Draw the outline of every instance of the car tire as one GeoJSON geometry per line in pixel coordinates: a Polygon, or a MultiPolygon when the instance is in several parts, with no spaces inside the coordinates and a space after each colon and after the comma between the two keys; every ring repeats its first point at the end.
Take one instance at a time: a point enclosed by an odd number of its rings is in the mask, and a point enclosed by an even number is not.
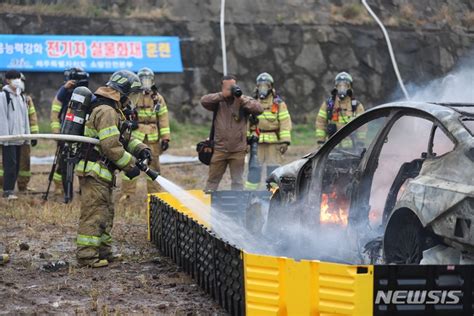
{"type": "Polygon", "coordinates": [[[430,232],[424,228],[421,222],[415,214],[410,209],[402,209],[396,211],[390,218],[385,230],[383,242],[383,247],[385,262],[388,264],[419,264],[423,257],[423,251],[435,245],[435,240],[430,232]]]}

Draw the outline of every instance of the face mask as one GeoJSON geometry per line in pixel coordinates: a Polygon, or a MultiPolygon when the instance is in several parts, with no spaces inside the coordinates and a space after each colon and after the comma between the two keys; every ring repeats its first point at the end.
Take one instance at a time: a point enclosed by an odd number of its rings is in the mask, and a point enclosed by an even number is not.
{"type": "Polygon", "coordinates": [[[154,83],[153,80],[153,78],[149,76],[144,76],[140,78],[142,86],[142,88],[146,90],[150,90],[154,83]]]}
{"type": "Polygon", "coordinates": [[[259,99],[265,99],[270,93],[272,89],[271,85],[267,83],[262,82],[257,85],[257,94],[259,99]]]}
{"type": "Polygon", "coordinates": [[[11,80],[10,85],[16,88],[20,88],[22,84],[22,80],[18,78],[19,79],[15,79],[11,80]]]}
{"type": "Polygon", "coordinates": [[[25,82],[22,80],[20,80],[20,86],[18,87],[21,91],[22,92],[26,91],[25,90],[25,82]]]}
{"type": "Polygon", "coordinates": [[[339,99],[343,99],[350,94],[352,94],[352,92],[350,88],[350,84],[346,83],[348,82],[341,81],[343,82],[339,82],[336,86],[337,92],[339,99]]]}

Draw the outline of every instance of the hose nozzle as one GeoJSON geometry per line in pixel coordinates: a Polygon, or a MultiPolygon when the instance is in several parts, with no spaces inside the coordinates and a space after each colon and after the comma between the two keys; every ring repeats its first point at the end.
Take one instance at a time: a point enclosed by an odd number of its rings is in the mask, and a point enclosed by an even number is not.
{"type": "Polygon", "coordinates": [[[154,182],[160,174],[158,171],[153,170],[149,168],[148,163],[149,162],[148,159],[143,159],[145,160],[140,160],[136,162],[137,167],[142,171],[148,175],[154,182]]]}

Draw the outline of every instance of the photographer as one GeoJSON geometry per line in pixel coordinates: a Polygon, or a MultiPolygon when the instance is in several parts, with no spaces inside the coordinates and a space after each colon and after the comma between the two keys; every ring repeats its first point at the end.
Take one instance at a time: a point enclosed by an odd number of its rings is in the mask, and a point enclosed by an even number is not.
{"type": "Polygon", "coordinates": [[[214,128],[214,152],[209,167],[209,174],[205,190],[217,190],[219,184],[228,166],[229,166],[232,183],[231,186],[232,190],[243,190],[243,181],[244,163],[247,145],[247,134],[248,118],[250,114],[257,115],[262,113],[263,109],[260,103],[254,99],[248,96],[242,95],[242,90],[236,85],[236,77],[229,75],[223,77],[221,81],[221,92],[206,95],[201,98],[201,103],[206,109],[215,113],[214,128]]]}

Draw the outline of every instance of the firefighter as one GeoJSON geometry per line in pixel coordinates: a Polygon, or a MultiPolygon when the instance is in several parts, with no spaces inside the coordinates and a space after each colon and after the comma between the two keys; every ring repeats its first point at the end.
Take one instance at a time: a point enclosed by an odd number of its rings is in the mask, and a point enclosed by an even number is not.
{"type": "Polygon", "coordinates": [[[267,176],[282,163],[284,154],[285,154],[291,142],[291,131],[292,127],[291,118],[287,106],[280,96],[275,93],[273,76],[265,72],[258,75],[256,79],[256,94],[255,98],[259,100],[264,109],[263,113],[259,115],[255,121],[256,124],[250,124],[250,134],[258,134],[258,157],[260,168],[249,169],[249,173],[254,172],[258,173],[258,175],[249,174],[248,179],[244,187],[248,190],[257,190],[260,181],[256,181],[253,179],[260,179],[262,166],[266,164],[266,172],[267,176]]]}
{"type": "MultiPolygon", "coordinates": [[[[168,149],[170,138],[170,129],[167,104],[163,96],[158,93],[155,83],[155,77],[153,71],[148,68],[142,68],[137,73],[143,88],[143,92],[138,101],[136,110],[137,114],[137,121],[138,125],[132,132],[133,137],[143,142],[151,148],[153,160],[151,166],[153,169],[159,171],[160,167],[159,160],[159,156],[168,149]]],[[[137,179],[130,179],[123,175],[122,178],[122,194],[121,201],[125,200],[135,195],[137,179]]],[[[158,192],[160,189],[159,184],[147,177],[147,187],[148,193],[158,192]]]]}
{"type": "MultiPolygon", "coordinates": [[[[24,192],[28,190],[31,190],[28,186],[29,181],[31,176],[30,165],[30,153],[31,149],[30,144],[25,144],[21,145],[20,154],[19,169],[19,173],[17,181],[18,188],[20,192],[24,192]]],[[[30,129],[30,134],[39,133],[39,129],[35,107],[31,96],[25,93],[25,87],[26,79],[23,73],[20,73],[21,77],[21,83],[19,88],[22,92],[22,96],[26,102],[30,129]]],[[[0,159],[0,186],[3,186],[3,165],[0,159]]],[[[38,140],[31,140],[31,146],[36,146],[38,140]]],[[[1,145],[0,147],[0,157],[1,155],[1,145]]]]}
{"type": "MultiPolygon", "coordinates": [[[[82,86],[88,87],[89,81],[89,74],[80,67],[75,67],[65,70],[64,74],[65,82],[58,90],[52,102],[51,109],[50,121],[51,132],[58,135],[60,132],[62,122],[66,113],[68,104],[71,98],[73,90],[77,87],[82,86]]],[[[61,173],[62,167],[61,159],[59,159],[59,165],[57,169],[54,173],[55,193],[61,196],[63,191],[62,177],[61,173]]]]}
{"type": "MultiPolygon", "coordinates": [[[[335,78],[335,83],[334,88],[331,93],[331,97],[324,101],[319,110],[316,120],[316,135],[318,148],[327,141],[326,140],[357,116],[364,112],[364,107],[361,102],[354,98],[352,87],[353,85],[353,80],[351,75],[346,72],[340,72],[335,78]]],[[[345,148],[350,148],[354,145],[352,140],[350,138],[346,138],[341,142],[341,146],[345,148]]],[[[364,141],[366,132],[362,129],[356,136],[360,141],[364,141]]]]}
{"type": "MultiPolygon", "coordinates": [[[[35,147],[37,144],[37,140],[31,140],[31,144],[26,144],[22,145],[21,149],[19,167],[19,174],[17,182],[18,188],[20,192],[24,192],[32,189],[28,187],[31,175],[30,158],[31,160],[31,147],[35,147]]],[[[35,106],[31,97],[31,96],[26,93],[26,79],[23,73],[21,73],[22,87],[23,94],[26,100],[28,115],[29,119],[30,133],[35,134],[39,133],[39,129],[37,116],[35,106]]]]}
{"type": "Polygon", "coordinates": [[[141,161],[151,160],[151,150],[138,140],[131,137],[131,123],[125,119],[124,112],[127,107],[134,108],[142,92],[140,80],[136,74],[127,70],[121,70],[114,73],[106,85],[98,88],[95,93],[96,98],[93,102],[91,113],[85,125],[84,136],[98,138],[101,142],[93,148],[85,150],[84,159],[80,160],[75,169],[80,181],[81,199],[81,211],[77,239],[77,249],[76,254],[79,266],[100,267],[107,266],[110,260],[113,259],[111,245],[112,239],[110,232],[112,228],[114,215],[114,203],[112,199],[112,191],[115,179],[114,170],[123,170],[127,176],[132,179],[140,174],[140,170],[136,164],[138,158],[141,161]]]}

